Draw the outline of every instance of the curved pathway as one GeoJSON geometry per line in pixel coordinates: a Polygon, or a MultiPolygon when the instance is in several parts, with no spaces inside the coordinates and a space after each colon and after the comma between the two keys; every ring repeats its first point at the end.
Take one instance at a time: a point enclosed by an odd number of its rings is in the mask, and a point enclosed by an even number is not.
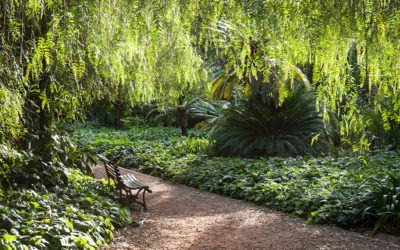
{"type": "MultiPolygon", "coordinates": [[[[132,217],[142,225],[138,227],[126,227],[121,229],[109,249],[230,249],[363,249],[400,249],[400,241],[396,237],[389,242],[368,238],[354,232],[350,232],[339,228],[327,226],[307,224],[304,220],[296,218],[259,206],[181,185],[173,184],[158,178],[135,172],[138,179],[149,185],[154,193],[146,194],[148,210],[145,214],[138,208],[132,211],[132,217]]],[[[104,167],[99,165],[92,168],[97,178],[105,177],[104,167]]],[[[132,170],[122,169],[122,174],[132,170]]]]}

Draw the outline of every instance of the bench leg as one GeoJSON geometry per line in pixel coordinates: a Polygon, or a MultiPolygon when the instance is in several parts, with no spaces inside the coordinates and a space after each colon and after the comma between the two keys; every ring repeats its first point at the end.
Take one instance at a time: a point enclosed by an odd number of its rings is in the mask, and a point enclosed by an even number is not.
{"type": "Polygon", "coordinates": [[[143,193],[143,197],[142,198],[143,202],[144,210],[147,211],[147,208],[145,200],[145,196],[146,190],[144,190],[143,193]]]}
{"type": "Polygon", "coordinates": [[[139,204],[144,207],[144,211],[147,211],[147,207],[145,201],[145,193],[148,191],[145,189],[141,188],[136,192],[135,196],[132,192],[132,190],[126,190],[127,198],[133,203],[139,204]],[[142,201],[139,201],[138,198],[140,194],[141,191],[142,193],[142,201]]]}

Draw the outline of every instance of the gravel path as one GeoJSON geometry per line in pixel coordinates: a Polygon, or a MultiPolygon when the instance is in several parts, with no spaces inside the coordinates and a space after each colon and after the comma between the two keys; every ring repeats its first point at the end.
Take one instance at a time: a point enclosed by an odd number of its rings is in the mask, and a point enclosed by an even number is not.
{"type": "MultiPolygon", "coordinates": [[[[284,214],[259,206],[181,185],[172,184],[161,179],[139,173],[133,172],[140,180],[149,185],[154,192],[146,195],[147,199],[148,211],[144,213],[138,209],[132,211],[133,218],[140,223],[140,227],[126,227],[121,229],[109,249],[230,249],[344,249],[375,249],[379,250],[386,249],[400,249],[400,241],[397,237],[388,238],[391,242],[368,238],[354,232],[350,232],[339,228],[327,226],[307,224],[304,220],[297,218],[292,218],[284,214]]],[[[97,178],[105,177],[104,166],[95,166],[93,170],[97,178]]],[[[132,170],[122,169],[122,174],[132,170]]]]}

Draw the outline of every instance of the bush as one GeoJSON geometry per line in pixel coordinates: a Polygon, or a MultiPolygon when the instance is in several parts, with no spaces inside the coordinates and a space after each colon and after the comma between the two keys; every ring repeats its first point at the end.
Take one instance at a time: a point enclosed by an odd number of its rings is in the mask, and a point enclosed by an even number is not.
{"type": "Polygon", "coordinates": [[[374,191],[372,196],[376,202],[371,207],[368,212],[375,217],[377,221],[374,228],[372,232],[375,233],[378,229],[383,228],[388,231],[393,233],[400,232],[400,172],[395,172],[389,174],[383,181],[379,179],[375,180],[376,189],[374,191]]]}
{"type": "Polygon", "coordinates": [[[114,226],[121,226],[128,223],[129,211],[118,204],[114,201],[119,195],[109,189],[107,185],[84,175],[79,170],[69,170],[68,174],[72,184],[67,186],[55,186],[49,190],[43,186],[35,186],[31,188],[18,188],[2,191],[0,198],[0,229],[1,235],[0,246],[5,249],[61,249],[65,248],[94,249],[103,246],[113,238],[114,226]]]}
{"type": "Polygon", "coordinates": [[[323,138],[324,125],[315,108],[312,94],[303,88],[298,88],[290,93],[280,106],[276,106],[275,101],[273,97],[268,97],[265,101],[259,96],[255,96],[236,105],[232,105],[211,131],[211,137],[215,142],[213,149],[217,155],[224,156],[238,156],[249,157],[272,156],[287,156],[304,155],[308,154],[317,155],[327,151],[327,143],[323,138]],[[319,136],[321,140],[313,140],[319,136]]]}
{"type": "Polygon", "coordinates": [[[118,194],[106,184],[82,173],[82,171],[88,172],[88,168],[93,161],[91,157],[77,150],[69,138],[61,136],[55,136],[52,151],[54,155],[54,161],[44,163],[39,156],[35,156],[29,151],[20,151],[6,145],[0,144],[0,249],[62,249],[66,248],[85,249],[94,249],[105,245],[113,236],[114,226],[121,226],[130,222],[128,210],[117,203],[118,194]]]}

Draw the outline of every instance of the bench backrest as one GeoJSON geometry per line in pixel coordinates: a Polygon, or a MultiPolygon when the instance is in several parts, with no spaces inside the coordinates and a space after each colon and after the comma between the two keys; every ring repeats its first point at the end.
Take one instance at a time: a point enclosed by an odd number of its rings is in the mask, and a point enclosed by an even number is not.
{"type": "Polygon", "coordinates": [[[107,176],[110,184],[110,180],[113,180],[117,189],[122,189],[123,185],[123,182],[121,176],[119,167],[111,162],[106,158],[103,156],[99,156],[99,157],[103,162],[104,163],[107,176]]]}
{"type": "Polygon", "coordinates": [[[116,181],[120,181],[121,179],[121,175],[118,166],[115,165],[111,163],[105,163],[105,167],[107,175],[109,179],[112,179],[116,181]]]}

